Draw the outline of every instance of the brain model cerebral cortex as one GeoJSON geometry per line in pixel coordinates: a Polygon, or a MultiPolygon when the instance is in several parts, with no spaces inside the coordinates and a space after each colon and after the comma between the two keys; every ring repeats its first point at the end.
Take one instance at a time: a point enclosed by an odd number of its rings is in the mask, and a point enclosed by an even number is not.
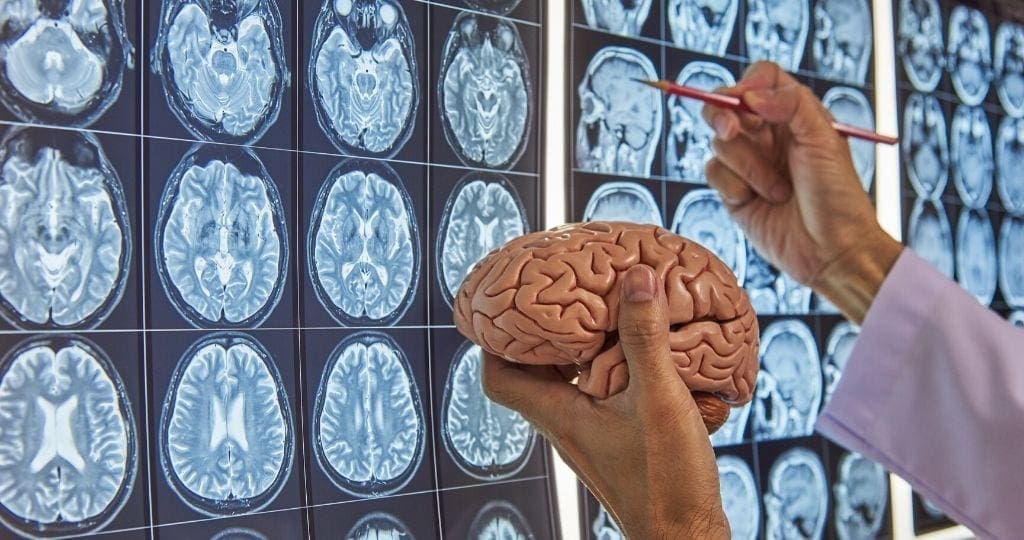
{"type": "Polygon", "coordinates": [[[455,323],[460,332],[494,355],[525,364],[577,365],[581,368],[580,389],[599,398],[614,394],[625,388],[625,356],[618,340],[617,323],[621,281],[627,270],[637,264],[649,265],[664,283],[670,318],[669,346],[679,375],[693,392],[710,433],[727,420],[730,405],[741,405],[751,400],[758,369],[758,324],[748,297],[728,267],[710,251],[696,243],[656,226],[614,222],[594,222],[569,225],[520,237],[484,258],[467,277],[456,296],[455,323]]]}

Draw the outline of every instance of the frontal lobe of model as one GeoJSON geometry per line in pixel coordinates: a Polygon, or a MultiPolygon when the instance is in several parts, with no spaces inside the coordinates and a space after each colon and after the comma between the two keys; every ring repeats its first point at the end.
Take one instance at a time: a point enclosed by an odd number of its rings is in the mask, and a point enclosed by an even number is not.
{"type": "Polygon", "coordinates": [[[406,143],[413,126],[420,92],[413,35],[401,4],[393,0],[359,0],[337,1],[327,0],[318,17],[309,68],[310,89],[321,127],[336,147],[348,154],[375,156],[391,156],[406,143]]]}
{"type": "Polygon", "coordinates": [[[165,399],[161,430],[161,464],[164,475],[181,499],[196,511],[209,515],[226,515],[252,512],[264,507],[276,497],[291,469],[294,441],[290,409],[284,392],[282,379],[266,350],[249,336],[227,333],[208,336],[197,342],[182,356],[165,399]]]}
{"type": "Polygon", "coordinates": [[[381,512],[375,512],[361,518],[352,528],[345,537],[346,540],[405,540],[413,538],[406,526],[395,516],[381,512]]]}
{"type": "Polygon", "coordinates": [[[122,294],[131,259],[129,219],[121,183],[95,138],[83,132],[31,129],[12,129],[0,144],[0,314],[17,327],[29,329],[53,328],[57,329],[94,327],[105,319],[122,294]]]}
{"type": "Polygon", "coordinates": [[[518,509],[504,501],[493,501],[484,506],[471,524],[469,538],[480,540],[526,540],[534,538],[532,531],[525,519],[518,509]]]}
{"type": "Polygon", "coordinates": [[[406,485],[419,467],[425,444],[425,429],[423,407],[406,356],[394,340],[383,334],[368,332],[352,336],[341,343],[332,354],[318,391],[313,430],[314,448],[322,468],[335,485],[344,492],[360,497],[376,497],[396,492],[406,485]]]}
{"type": "Polygon", "coordinates": [[[91,344],[76,338],[63,339],[39,339],[18,347],[9,353],[0,366],[0,422],[4,427],[0,432],[0,519],[18,535],[37,536],[59,536],[83,534],[101,529],[119,512],[130,492],[136,472],[137,446],[134,421],[122,381],[103,352],[91,344]]]}
{"type": "Polygon", "coordinates": [[[110,0],[79,0],[56,2],[25,0],[10,0],[0,10],[0,96],[0,100],[22,120],[80,126],[91,124],[118,98],[126,65],[130,63],[131,46],[125,29],[122,2],[110,0]]]}

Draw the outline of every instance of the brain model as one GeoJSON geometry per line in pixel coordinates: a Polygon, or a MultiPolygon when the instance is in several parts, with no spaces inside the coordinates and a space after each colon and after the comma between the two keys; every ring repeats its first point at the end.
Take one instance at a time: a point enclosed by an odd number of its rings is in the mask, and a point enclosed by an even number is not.
{"type": "Polygon", "coordinates": [[[746,293],[726,265],[707,249],[659,227],[618,222],[595,222],[569,225],[520,237],[484,258],[468,276],[456,296],[455,321],[459,331],[493,354],[525,364],[574,364],[589,369],[589,375],[580,378],[580,389],[601,398],[622,391],[625,356],[617,338],[619,289],[625,272],[636,264],[650,265],[665,284],[670,314],[670,348],[679,374],[693,393],[710,433],[717,429],[728,417],[729,405],[742,405],[751,399],[757,373],[758,324],[746,293]]]}

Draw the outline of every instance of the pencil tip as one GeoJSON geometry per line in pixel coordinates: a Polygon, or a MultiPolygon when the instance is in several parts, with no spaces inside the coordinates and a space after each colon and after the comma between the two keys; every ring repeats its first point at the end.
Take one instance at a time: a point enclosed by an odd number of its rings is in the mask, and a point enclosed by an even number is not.
{"type": "Polygon", "coordinates": [[[655,88],[659,88],[659,87],[656,82],[637,78],[630,78],[635,82],[639,83],[655,88]]]}

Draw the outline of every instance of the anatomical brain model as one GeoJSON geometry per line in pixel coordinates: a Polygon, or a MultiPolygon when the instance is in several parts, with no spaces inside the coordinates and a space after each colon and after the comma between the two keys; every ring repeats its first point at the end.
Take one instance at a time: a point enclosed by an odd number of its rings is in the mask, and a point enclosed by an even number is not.
{"type": "Polygon", "coordinates": [[[714,432],[727,419],[730,405],[741,405],[751,400],[757,374],[758,324],[747,295],[727,266],[711,252],[692,241],[656,226],[614,222],[594,222],[565,226],[520,237],[485,257],[465,279],[455,299],[455,322],[459,331],[493,354],[524,364],[574,364],[590,372],[579,380],[580,389],[601,398],[622,391],[625,357],[617,338],[618,308],[621,280],[627,270],[637,264],[650,265],[665,283],[670,315],[670,348],[679,374],[693,393],[709,431],[714,432]]]}

